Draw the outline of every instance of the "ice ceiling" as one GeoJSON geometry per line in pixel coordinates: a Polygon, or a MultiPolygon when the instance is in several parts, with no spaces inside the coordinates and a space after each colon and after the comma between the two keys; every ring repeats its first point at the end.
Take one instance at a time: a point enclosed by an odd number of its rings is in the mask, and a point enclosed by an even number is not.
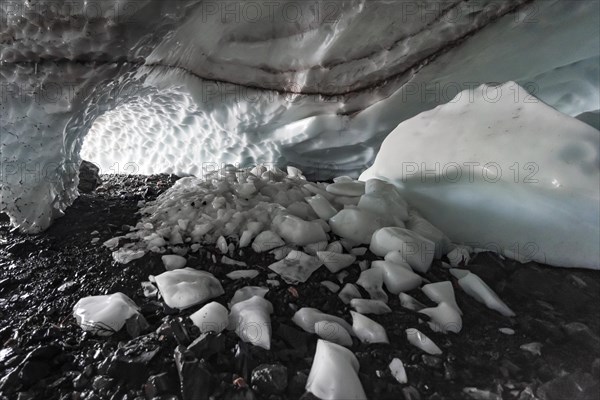
{"type": "Polygon", "coordinates": [[[2,1],[0,12],[0,164],[0,211],[8,213],[13,224],[30,233],[43,230],[77,197],[77,172],[81,155],[95,162],[106,172],[202,174],[202,168],[229,163],[245,166],[257,163],[294,164],[318,180],[344,174],[356,176],[372,164],[383,139],[401,122],[454,98],[457,93],[484,83],[514,81],[557,110],[597,125],[599,105],[600,13],[598,1],[519,0],[435,1],[374,0],[311,0],[209,1],[177,0],[71,1],[2,1]]]}

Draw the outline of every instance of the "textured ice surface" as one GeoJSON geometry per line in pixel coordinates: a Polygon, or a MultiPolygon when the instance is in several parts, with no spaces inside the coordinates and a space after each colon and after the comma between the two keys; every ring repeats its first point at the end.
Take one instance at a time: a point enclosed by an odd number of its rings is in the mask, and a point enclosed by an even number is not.
{"type": "Polygon", "coordinates": [[[329,223],[333,232],[337,235],[354,243],[359,244],[366,244],[370,243],[373,232],[379,229],[383,226],[383,221],[371,212],[356,208],[348,208],[342,210],[330,219],[329,223]]]}
{"type": "Polygon", "coordinates": [[[120,292],[111,295],[93,296],[83,298],[78,301],[73,309],[73,315],[83,330],[92,332],[100,336],[108,336],[120,330],[125,324],[127,319],[137,314],[139,309],[135,303],[127,296],[120,292]]]}
{"type": "Polygon", "coordinates": [[[404,262],[410,265],[413,270],[425,273],[430,267],[435,253],[436,247],[433,242],[415,232],[406,229],[394,227],[386,227],[378,230],[374,232],[370,243],[370,250],[375,254],[382,257],[386,256],[390,252],[399,252],[404,262]]]}
{"type": "Polygon", "coordinates": [[[352,346],[353,342],[350,333],[343,326],[336,322],[332,321],[321,320],[315,323],[314,328],[315,333],[322,339],[347,347],[352,346]]]}
{"type": "Polygon", "coordinates": [[[229,304],[230,308],[234,305],[238,303],[249,299],[255,296],[264,297],[268,293],[269,289],[267,288],[256,286],[247,286],[237,290],[231,300],[229,304]]]}
{"type": "Polygon", "coordinates": [[[196,270],[191,268],[184,268],[165,272],[155,277],[157,286],[166,304],[171,308],[184,309],[222,295],[224,291],[218,279],[208,272],[196,270]]]}
{"type": "Polygon", "coordinates": [[[355,299],[350,300],[350,306],[356,311],[361,314],[374,314],[378,315],[388,313],[392,311],[387,304],[380,300],[366,299],[355,298],[355,299]]]}
{"type": "Polygon", "coordinates": [[[163,255],[161,258],[166,270],[171,271],[169,270],[179,269],[185,267],[187,260],[186,258],[179,255],[163,255]]]}
{"type": "Polygon", "coordinates": [[[336,252],[330,251],[317,251],[317,256],[323,263],[328,270],[333,273],[337,273],[341,270],[346,268],[353,264],[356,260],[356,256],[351,254],[344,254],[336,252]]]}
{"type": "Polygon", "coordinates": [[[323,265],[323,262],[318,258],[296,250],[292,250],[284,259],[270,265],[268,268],[277,273],[287,282],[293,284],[300,282],[302,283],[307,281],[311,274],[323,265]]]}
{"type": "Polygon", "coordinates": [[[303,307],[294,314],[292,321],[301,328],[307,332],[311,333],[315,333],[315,323],[322,321],[334,322],[341,326],[349,332],[347,333],[352,333],[352,327],[344,320],[342,318],[324,313],[317,309],[307,307],[303,307]]]}
{"type": "Polygon", "coordinates": [[[599,163],[600,131],[558,112],[535,98],[524,94],[524,90],[512,82],[496,87],[483,85],[474,90],[461,93],[451,102],[402,123],[385,140],[373,166],[360,176],[364,179],[375,177],[386,178],[398,185],[403,196],[431,222],[449,236],[452,241],[476,248],[486,248],[522,261],[533,260],[559,266],[600,268],[600,227],[598,223],[600,216],[600,168],[599,163]],[[424,145],[428,151],[420,152],[424,145]]]}
{"type": "Polygon", "coordinates": [[[319,339],[317,345],[313,362],[306,386],[306,390],[318,398],[325,400],[366,400],[367,398],[358,376],[360,366],[358,361],[354,354],[349,350],[337,344],[329,342],[325,340],[319,339]]]}
{"type": "Polygon", "coordinates": [[[378,260],[372,262],[371,269],[380,269],[383,273],[383,281],[387,290],[393,294],[399,294],[400,292],[409,291],[419,287],[422,282],[422,278],[418,275],[404,267],[400,265],[387,261],[378,260]]]}
{"type": "Polygon", "coordinates": [[[419,312],[429,316],[431,319],[428,323],[430,328],[435,332],[449,332],[459,333],[462,328],[462,319],[460,314],[456,308],[444,302],[440,302],[437,307],[421,309],[419,312]]]}

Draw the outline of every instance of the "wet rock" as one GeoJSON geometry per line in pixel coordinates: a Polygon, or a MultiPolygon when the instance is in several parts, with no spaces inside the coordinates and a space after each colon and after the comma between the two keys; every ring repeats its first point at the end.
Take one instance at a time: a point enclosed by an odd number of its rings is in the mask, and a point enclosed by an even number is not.
{"type": "Polygon", "coordinates": [[[538,388],[537,395],[540,400],[562,400],[566,399],[573,400],[587,400],[597,398],[599,388],[598,381],[594,380],[591,374],[582,372],[577,372],[561,377],[560,377],[545,383],[538,388]]]}
{"type": "Polygon", "coordinates": [[[153,398],[162,394],[171,393],[175,391],[177,387],[176,384],[169,373],[164,372],[159,374],[150,376],[147,382],[144,387],[144,391],[147,398],[153,398]]]}
{"type": "Polygon", "coordinates": [[[297,397],[297,396],[305,391],[306,384],[308,379],[308,374],[302,371],[297,371],[296,373],[289,381],[287,393],[291,396],[297,397]]]}
{"type": "Polygon", "coordinates": [[[83,160],[80,166],[79,173],[79,181],[78,190],[82,193],[89,193],[93,192],[96,188],[102,184],[102,181],[99,175],[100,170],[97,166],[92,163],[88,161],[83,160]]]}
{"type": "Polygon", "coordinates": [[[181,320],[182,319],[175,319],[170,322],[171,331],[177,342],[181,346],[185,347],[189,345],[191,341],[188,333],[186,328],[181,320]]]}
{"type": "Polygon", "coordinates": [[[174,357],[180,381],[180,389],[183,400],[206,400],[211,392],[211,374],[202,362],[195,357],[193,353],[183,346],[178,346],[175,350],[174,357]]]}
{"type": "Polygon", "coordinates": [[[267,394],[272,394],[283,393],[287,387],[288,383],[287,374],[287,368],[280,364],[261,364],[252,371],[251,383],[257,392],[267,394]]]}
{"type": "Polygon", "coordinates": [[[114,383],[114,379],[107,376],[101,375],[95,377],[92,382],[92,386],[95,390],[100,391],[105,391],[113,387],[114,383]]]}
{"type": "Polygon", "coordinates": [[[564,326],[564,329],[568,336],[574,341],[579,343],[584,346],[588,348],[592,351],[597,353],[600,349],[600,337],[593,332],[588,326],[582,323],[578,322],[572,322],[564,326]]]}
{"type": "Polygon", "coordinates": [[[225,335],[221,334],[216,334],[213,332],[208,332],[203,334],[191,343],[187,348],[199,359],[208,359],[213,355],[219,353],[224,349],[225,341],[225,335]]]}
{"type": "Polygon", "coordinates": [[[15,392],[20,387],[21,383],[19,376],[19,372],[15,369],[4,376],[0,380],[0,392],[9,393],[15,392]]]}
{"type": "Polygon", "coordinates": [[[84,388],[88,385],[89,381],[83,374],[78,374],[80,375],[76,376],[72,383],[74,389],[80,390],[84,388]]]}
{"type": "Polygon", "coordinates": [[[126,329],[129,335],[133,338],[135,338],[139,336],[149,328],[149,325],[143,315],[139,314],[135,314],[126,320],[126,329]]]}
{"type": "Polygon", "coordinates": [[[20,371],[19,376],[22,382],[27,386],[32,385],[38,381],[44,378],[50,374],[51,368],[49,364],[43,361],[35,361],[24,361],[20,371]]]}

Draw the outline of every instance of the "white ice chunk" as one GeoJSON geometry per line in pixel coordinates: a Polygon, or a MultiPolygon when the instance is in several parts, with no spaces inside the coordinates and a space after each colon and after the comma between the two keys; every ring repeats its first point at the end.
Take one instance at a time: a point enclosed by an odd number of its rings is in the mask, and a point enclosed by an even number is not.
{"type": "Polygon", "coordinates": [[[226,240],[225,237],[221,236],[219,236],[217,240],[216,244],[218,248],[221,252],[222,254],[226,254],[228,251],[228,245],[226,240]]]}
{"type": "Polygon", "coordinates": [[[433,301],[437,303],[445,302],[446,303],[453,307],[462,315],[462,312],[456,302],[454,290],[451,281],[443,281],[424,285],[421,289],[426,296],[433,301]]]}
{"type": "Polygon", "coordinates": [[[145,250],[138,250],[122,248],[112,253],[113,259],[117,262],[123,264],[127,264],[132,261],[140,258],[145,255],[145,250]]]}
{"type": "Polygon", "coordinates": [[[315,323],[322,321],[335,322],[347,330],[349,334],[352,334],[352,327],[343,319],[339,317],[324,313],[315,308],[303,307],[294,314],[292,321],[298,326],[307,332],[311,333],[315,333],[315,323]]]}
{"type": "Polygon", "coordinates": [[[497,295],[484,281],[475,274],[467,270],[461,270],[453,268],[449,271],[458,279],[458,283],[463,290],[478,301],[484,304],[489,308],[496,311],[505,316],[510,317],[515,316],[515,314],[497,295]]]}
{"type": "Polygon", "coordinates": [[[338,253],[342,253],[343,251],[343,247],[340,241],[335,241],[331,243],[330,243],[325,250],[325,251],[338,253]]]}
{"type": "Polygon", "coordinates": [[[315,256],[317,255],[317,252],[322,251],[327,247],[328,243],[327,241],[322,241],[320,242],[312,243],[307,245],[303,247],[304,252],[310,255],[315,256]]]}
{"type": "Polygon", "coordinates": [[[199,328],[201,333],[210,332],[221,333],[228,325],[228,317],[229,313],[226,307],[216,302],[211,302],[202,307],[202,308],[189,316],[195,326],[199,328]]]}
{"type": "Polygon", "coordinates": [[[135,303],[128,297],[122,293],[118,292],[111,295],[91,296],[80,299],[75,305],[73,309],[73,315],[80,326],[84,331],[89,331],[100,336],[108,336],[120,330],[125,325],[126,320],[137,314],[139,309],[135,303]]]}
{"type": "Polygon", "coordinates": [[[264,231],[257,235],[252,244],[252,248],[255,252],[260,253],[268,251],[285,245],[285,243],[281,237],[276,233],[272,231],[268,230],[264,231]]]}
{"type": "Polygon", "coordinates": [[[230,308],[234,305],[238,303],[249,299],[255,296],[264,297],[268,293],[269,289],[267,288],[256,286],[247,286],[237,290],[228,305],[230,308]]]}
{"type": "Polygon", "coordinates": [[[385,226],[395,226],[403,228],[406,226],[404,222],[408,217],[407,204],[400,199],[395,189],[391,188],[388,190],[376,191],[362,195],[358,204],[359,208],[379,216],[385,221],[385,226]]]}
{"type": "Polygon", "coordinates": [[[411,344],[425,352],[429,354],[434,355],[442,354],[442,350],[429,338],[417,329],[413,328],[410,328],[405,330],[407,339],[411,344]]]}
{"type": "Polygon", "coordinates": [[[340,345],[348,347],[353,344],[351,335],[343,326],[333,321],[328,321],[322,320],[315,323],[314,330],[317,335],[321,338],[340,345]]]}
{"type": "Polygon", "coordinates": [[[424,218],[417,212],[414,210],[409,211],[409,217],[406,223],[406,228],[417,233],[435,243],[435,258],[439,259],[448,252],[451,244],[450,239],[440,230],[424,218]]]}
{"type": "Polygon", "coordinates": [[[431,241],[416,233],[403,228],[391,227],[388,227],[377,230],[373,235],[370,244],[370,251],[382,258],[391,251],[398,251],[404,256],[404,260],[415,270],[423,273],[427,272],[431,265],[435,251],[435,244],[431,241]]]}
{"type": "Polygon", "coordinates": [[[227,274],[226,276],[231,279],[233,280],[244,279],[250,279],[254,278],[259,275],[259,271],[257,270],[251,269],[249,270],[239,270],[233,271],[227,274]]]}
{"type": "Polygon", "coordinates": [[[269,350],[271,345],[271,326],[270,315],[273,311],[272,303],[260,296],[254,296],[244,301],[234,304],[231,308],[231,312],[229,316],[229,322],[228,329],[236,332],[239,338],[256,346],[269,350]]]}
{"type": "Polygon", "coordinates": [[[292,250],[284,259],[271,264],[268,268],[277,273],[289,284],[294,284],[300,282],[306,282],[312,273],[322,266],[322,262],[316,257],[314,257],[300,251],[292,250]]]}
{"type": "Polygon", "coordinates": [[[363,195],[365,192],[365,183],[361,181],[345,181],[343,182],[338,182],[330,184],[326,187],[326,191],[329,193],[340,196],[350,196],[354,197],[363,195]]]}
{"type": "Polygon", "coordinates": [[[455,245],[454,247],[447,255],[448,258],[452,267],[456,267],[460,265],[466,266],[469,262],[471,257],[470,256],[471,249],[469,247],[460,245],[455,245]]]}
{"type": "Polygon", "coordinates": [[[232,259],[224,255],[221,258],[221,263],[228,265],[238,266],[239,267],[244,267],[248,265],[245,262],[232,259]]]}
{"type": "Polygon", "coordinates": [[[515,333],[515,331],[513,329],[504,327],[503,328],[499,328],[499,331],[504,334],[507,335],[514,335],[515,333]]]}
{"type": "Polygon", "coordinates": [[[322,280],[321,285],[325,287],[333,293],[337,293],[339,291],[340,287],[340,286],[330,281],[323,281],[322,280]]]}
{"type": "Polygon", "coordinates": [[[385,303],[379,300],[356,298],[350,301],[350,306],[357,312],[361,314],[372,314],[379,315],[392,312],[389,306],[385,303]]]}
{"type": "Polygon", "coordinates": [[[405,261],[405,258],[400,251],[391,251],[385,255],[384,260],[401,266],[412,272],[413,272],[413,270],[411,266],[405,261]]]}
{"type": "Polygon", "coordinates": [[[273,220],[273,230],[279,234],[286,242],[299,246],[303,246],[308,244],[327,240],[327,235],[319,223],[312,221],[305,221],[295,216],[286,214],[278,214],[273,220]]]}
{"type": "Polygon", "coordinates": [[[422,278],[418,275],[402,266],[388,261],[383,261],[379,260],[372,263],[371,269],[380,269],[383,273],[383,281],[388,291],[393,294],[398,294],[401,292],[409,291],[419,287],[422,282],[422,278]]]}
{"type": "Polygon", "coordinates": [[[171,308],[184,309],[222,295],[224,291],[218,279],[208,272],[196,270],[191,268],[184,268],[165,272],[155,277],[157,286],[166,304],[171,308]]]}
{"type": "Polygon", "coordinates": [[[369,244],[374,232],[381,228],[383,225],[378,217],[370,212],[355,208],[348,208],[342,210],[329,220],[329,224],[333,232],[340,237],[350,240],[356,244],[369,244]]]}
{"type": "Polygon", "coordinates": [[[317,341],[317,346],[313,362],[306,386],[306,390],[318,398],[324,400],[366,400],[367,398],[361,383],[358,377],[359,365],[358,361],[352,352],[344,347],[321,339],[317,341]]]}
{"type": "Polygon", "coordinates": [[[363,271],[359,277],[356,283],[367,291],[372,299],[379,300],[386,302],[388,301],[388,297],[383,289],[384,275],[384,270],[376,268],[372,268],[363,271]]]}
{"type": "Polygon", "coordinates": [[[406,372],[403,364],[401,360],[397,358],[394,358],[389,365],[390,372],[399,383],[404,384],[408,382],[408,380],[406,372]]]}
{"type": "Polygon", "coordinates": [[[306,198],[306,202],[310,205],[319,218],[323,219],[323,220],[327,221],[336,214],[337,214],[338,210],[334,207],[331,204],[326,198],[321,195],[314,195],[316,196],[306,198]]]}
{"type": "Polygon", "coordinates": [[[178,255],[163,255],[161,258],[166,270],[169,271],[182,268],[186,266],[187,260],[186,258],[178,255]]]}
{"type": "Polygon", "coordinates": [[[348,267],[354,263],[356,259],[356,256],[351,254],[344,254],[335,252],[327,251],[318,251],[317,256],[323,263],[328,270],[333,273],[339,272],[339,271],[348,267]]]}
{"type": "Polygon", "coordinates": [[[399,296],[401,304],[402,307],[415,311],[419,311],[425,308],[427,308],[427,306],[417,300],[413,297],[409,295],[404,293],[400,293],[399,296]]]}
{"type": "Polygon", "coordinates": [[[346,304],[349,304],[352,299],[362,298],[361,294],[357,287],[353,284],[349,283],[347,283],[342,289],[338,295],[342,302],[346,304]]]}
{"type": "Polygon", "coordinates": [[[390,343],[384,327],[367,317],[354,311],[350,311],[353,320],[352,329],[361,342],[366,343],[390,343]]]}
{"type": "Polygon", "coordinates": [[[104,246],[111,250],[115,249],[118,245],[120,237],[115,237],[108,240],[103,243],[104,246]]]}
{"type": "Polygon", "coordinates": [[[459,333],[462,328],[462,319],[459,312],[452,306],[444,302],[440,302],[437,307],[422,309],[419,312],[429,316],[431,319],[428,323],[431,329],[435,332],[449,332],[459,333]]]}

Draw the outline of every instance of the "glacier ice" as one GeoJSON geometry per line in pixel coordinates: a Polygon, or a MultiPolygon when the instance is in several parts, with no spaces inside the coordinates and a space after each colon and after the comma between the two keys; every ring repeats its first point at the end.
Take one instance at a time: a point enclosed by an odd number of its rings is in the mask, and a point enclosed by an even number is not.
{"type": "MultiPolygon", "coordinates": [[[[207,177],[217,165],[292,164],[303,171],[255,168],[256,176],[299,180],[308,175],[325,179],[337,175],[351,176],[335,183],[346,184],[372,162],[383,139],[400,123],[438,105],[453,101],[453,96],[482,83],[516,81],[542,101],[573,117],[599,110],[599,5],[595,2],[504,0],[487,7],[491,0],[447,4],[460,12],[451,22],[442,18],[425,22],[420,15],[404,15],[404,2],[340,2],[338,22],[315,20],[315,10],[306,4],[306,17],[292,22],[280,17],[256,23],[242,19],[226,23],[217,15],[207,15],[201,2],[191,0],[174,2],[141,0],[125,16],[109,12],[90,21],[88,14],[66,19],[61,10],[43,16],[35,12],[36,1],[27,2],[9,13],[2,7],[1,36],[9,38],[0,50],[0,83],[9,89],[0,109],[0,212],[7,212],[13,225],[31,233],[42,231],[77,198],[77,173],[82,154],[99,164],[103,172],[153,173],[169,172],[207,177]],[[43,95],[48,86],[60,88],[59,96],[43,95]],[[39,24],[56,27],[50,36],[39,24]],[[537,17],[534,25],[528,21],[533,11],[537,17]],[[95,30],[102,25],[102,36],[95,30]]],[[[357,204],[354,196],[327,196],[326,186],[312,186],[313,194],[321,194],[336,207],[357,204]]],[[[236,196],[251,200],[262,195],[252,179],[238,186],[236,196]]],[[[571,263],[562,248],[563,259],[544,258],[547,262],[571,266],[598,267],[597,259],[571,263]]],[[[207,230],[230,230],[238,221],[229,222],[227,229],[207,220],[195,227],[196,237],[204,236],[207,230]]],[[[455,242],[464,242],[425,211],[423,215],[455,242]]],[[[122,4],[111,0],[102,3],[110,9],[122,4]]],[[[514,258],[524,255],[522,249],[511,249],[514,258]]],[[[540,208],[538,216],[550,215],[548,208],[540,208]]],[[[527,202],[544,202],[548,198],[539,196],[527,202]]],[[[561,208],[562,201],[546,205],[561,208]]],[[[250,229],[243,240],[252,239],[250,229]]]]}
{"type": "Polygon", "coordinates": [[[91,332],[100,336],[108,336],[120,330],[125,325],[126,320],[139,313],[139,307],[128,297],[122,293],[118,292],[111,295],[92,296],[83,298],[78,301],[73,308],[73,315],[83,330],[91,332]]]}
{"type": "Polygon", "coordinates": [[[499,86],[484,85],[460,94],[452,101],[402,123],[386,138],[373,166],[361,175],[361,179],[386,178],[398,185],[403,196],[428,220],[456,242],[476,248],[488,249],[522,261],[533,260],[551,265],[593,268],[600,268],[600,205],[599,131],[544,104],[534,97],[522,95],[523,89],[515,83],[510,82],[499,86]]]}

